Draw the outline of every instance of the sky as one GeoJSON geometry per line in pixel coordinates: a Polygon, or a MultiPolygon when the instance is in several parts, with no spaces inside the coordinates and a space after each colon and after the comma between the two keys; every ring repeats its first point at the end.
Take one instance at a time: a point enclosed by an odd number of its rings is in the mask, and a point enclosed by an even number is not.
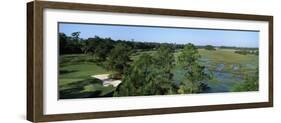
{"type": "Polygon", "coordinates": [[[116,40],[131,40],[145,42],[173,43],[179,44],[183,44],[192,43],[196,45],[203,45],[224,46],[247,47],[258,47],[259,39],[259,31],[223,30],[206,29],[182,28],[178,28],[172,27],[174,28],[157,27],[137,26],[115,25],[88,24],[64,23],[59,23],[59,32],[69,35],[74,32],[80,32],[80,38],[86,39],[92,37],[97,36],[105,38],[109,38],[116,40]]]}

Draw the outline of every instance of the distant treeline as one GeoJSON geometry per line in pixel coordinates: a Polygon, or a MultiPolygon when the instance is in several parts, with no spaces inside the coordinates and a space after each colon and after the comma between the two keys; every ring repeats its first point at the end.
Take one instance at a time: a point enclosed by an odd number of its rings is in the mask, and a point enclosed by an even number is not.
{"type": "Polygon", "coordinates": [[[226,49],[231,49],[244,50],[258,50],[258,48],[246,47],[242,47],[228,46],[220,46],[217,48],[226,49]]]}
{"type": "Polygon", "coordinates": [[[108,51],[114,47],[114,45],[121,43],[124,44],[132,49],[137,50],[141,50],[145,51],[146,50],[157,49],[162,45],[163,45],[175,48],[176,49],[183,49],[184,45],[182,44],[163,43],[149,42],[143,42],[131,40],[132,41],[124,40],[114,40],[110,38],[104,38],[97,36],[92,37],[87,39],[79,38],[80,32],[73,32],[71,36],[67,36],[67,35],[63,33],[59,33],[59,37],[60,47],[59,45],[60,50],[60,54],[65,54],[82,53],[93,52],[93,50],[99,50],[108,51]]]}
{"type": "Polygon", "coordinates": [[[259,54],[259,51],[257,50],[238,50],[234,52],[236,53],[244,55],[250,54],[257,55],[259,54]]]}
{"type": "MultiPolygon", "coordinates": [[[[159,49],[158,48],[163,45],[171,47],[175,49],[182,49],[184,48],[184,44],[169,43],[146,42],[130,40],[114,40],[110,38],[104,38],[97,36],[92,37],[87,39],[79,38],[80,32],[73,32],[70,37],[63,33],[59,33],[59,53],[62,54],[74,54],[79,53],[100,52],[109,52],[114,46],[115,45],[120,43],[124,44],[132,49],[142,51],[159,49]]],[[[206,46],[200,45],[195,46],[198,48],[203,48],[207,50],[216,50],[216,48],[227,49],[233,49],[240,50],[235,53],[244,54],[258,54],[258,48],[237,47],[231,46],[220,46],[204,45],[206,46]]]]}

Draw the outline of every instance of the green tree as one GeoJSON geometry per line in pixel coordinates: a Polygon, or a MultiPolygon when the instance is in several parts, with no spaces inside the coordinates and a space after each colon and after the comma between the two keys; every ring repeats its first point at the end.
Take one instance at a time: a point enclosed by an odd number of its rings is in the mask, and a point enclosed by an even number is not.
{"type": "Polygon", "coordinates": [[[114,47],[113,40],[112,40],[109,38],[101,38],[97,36],[93,37],[95,38],[89,38],[85,41],[84,42],[83,47],[82,49],[85,54],[89,54],[93,56],[94,60],[98,61],[99,62],[104,62],[108,56],[110,52],[110,50],[114,47]]]}
{"type": "Polygon", "coordinates": [[[80,36],[80,32],[73,32],[71,35],[70,39],[69,37],[70,41],[70,46],[71,44],[73,48],[73,52],[76,53],[81,53],[82,42],[81,44],[82,39],[78,36],[80,36]]]}
{"type": "Polygon", "coordinates": [[[247,91],[258,91],[259,87],[258,77],[259,75],[258,69],[257,67],[255,74],[253,75],[245,75],[245,81],[241,83],[238,83],[233,86],[232,91],[236,92],[247,91]]]}
{"type": "Polygon", "coordinates": [[[162,45],[157,51],[154,55],[153,58],[154,56],[154,63],[157,69],[163,72],[163,77],[164,75],[167,79],[171,80],[173,76],[172,72],[171,71],[175,65],[174,49],[170,46],[166,45],[162,45]]]}
{"type": "Polygon", "coordinates": [[[104,43],[98,43],[100,44],[96,46],[93,54],[94,54],[95,57],[97,61],[101,62],[106,60],[107,56],[111,49],[109,49],[107,45],[104,43]]]}
{"type": "Polygon", "coordinates": [[[166,46],[161,46],[153,56],[146,53],[143,53],[138,59],[133,62],[130,68],[126,73],[122,81],[122,82],[116,91],[114,95],[117,96],[130,96],[151,95],[161,95],[172,94],[176,93],[175,85],[173,83],[172,79],[173,75],[172,72],[171,72],[174,66],[174,61],[175,59],[173,54],[174,50],[170,47],[166,46]]]}
{"type": "Polygon", "coordinates": [[[95,47],[97,42],[93,41],[95,39],[93,38],[87,38],[89,39],[85,40],[83,44],[81,45],[83,45],[82,48],[81,48],[84,54],[89,54],[93,55],[95,50],[95,47]]]}
{"type": "Polygon", "coordinates": [[[206,45],[205,48],[207,50],[216,50],[214,46],[210,45],[206,45]]]}
{"type": "Polygon", "coordinates": [[[154,77],[154,74],[152,74],[153,64],[153,57],[147,54],[143,54],[135,61],[134,61],[130,68],[126,72],[122,80],[122,83],[119,85],[114,94],[114,96],[132,96],[147,95],[149,94],[145,92],[145,85],[149,83],[154,77]]]}
{"type": "Polygon", "coordinates": [[[166,45],[164,44],[159,47],[157,51],[153,56],[154,62],[153,60],[154,68],[154,72],[155,76],[154,81],[150,81],[152,82],[146,87],[148,91],[151,91],[151,94],[158,94],[162,95],[167,94],[171,94],[176,93],[175,88],[176,86],[173,81],[173,75],[172,71],[175,66],[175,63],[174,50],[172,46],[166,45]],[[149,85],[154,85],[150,87],[149,86],[149,85]],[[155,88],[157,89],[154,89],[155,88]]]}
{"type": "Polygon", "coordinates": [[[81,32],[74,32],[71,34],[73,41],[77,41],[77,42],[81,39],[79,37],[81,32]]]}
{"type": "Polygon", "coordinates": [[[206,72],[206,68],[198,63],[200,56],[197,49],[194,45],[189,43],[190,44],[185,45],[183,50],[178,57],[178,61],[181,66],[183,67],[185,79],[180,83],[180,86],[178,92],[179,93],[183,94],[188,93],[198,93],[202,91],[203,91],[205,85],[202,81],[211,79],[211,73],[206,72]]]}
{"type": "Polygon", "coordinates": [[[60,54],[64,54],[67,53],[68,38],[64,33],[59,33],[59,52],[60,54]]]}
{"type": "Polygon", "coordinates": [[[67,35],[63,33],[59,33],[59,43],[60,49],[59,47],[60,51],[59,50],[60,54],[67,54],[78,53],[82,53],[81,46],[82,48],[82,45],[81,40],[83,39],[79,38],[79,36],[80,32],[73,32],[71,36],[67,36],[67,35]]]}
{"type": "Polygon", "coordinates": [[[124,44],[120,43],[119,43],[110,51],[107,61],[107,65],[110,70],[114,70],[119,73],[116,74],[122,75],[129,65],[130,59],[130,50],[131,48],[124,44]]]}

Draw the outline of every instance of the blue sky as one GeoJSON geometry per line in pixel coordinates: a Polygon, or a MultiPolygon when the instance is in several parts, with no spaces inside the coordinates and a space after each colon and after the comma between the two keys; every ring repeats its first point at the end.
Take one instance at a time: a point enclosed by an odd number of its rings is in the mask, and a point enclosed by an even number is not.
{"type": "Polygon", "coordinates": [[[145,42],[173,43],[182,44],[192,43],[196,45],[204,45],[225,46],[248,47],[258,47],[259,39],[259,32],[255,31],[220,30],[202,29],[180,28],[170,28],[135,26],[106,25],[88,24],[61,23],[59,23],[59,32],[65,33],[67,35],[71,35],[71,33],[79,31],[81,32],[80,37],[86,39],[90,37],[98,36],[104,38],[109,37],[115,40],[131,40],[145,42]]]}

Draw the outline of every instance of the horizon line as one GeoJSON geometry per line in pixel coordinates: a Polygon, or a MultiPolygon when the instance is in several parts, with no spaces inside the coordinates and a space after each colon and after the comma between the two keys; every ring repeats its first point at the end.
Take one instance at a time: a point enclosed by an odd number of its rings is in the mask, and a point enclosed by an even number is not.
{"type": "MultiPolygon", "coordinates": [[[[194,44],[196,46],[205,46],[210,45],[216,47],[224,47],[222,46],[228,47],[243,48],[260,48],[258,47],[245,47],[241,46],[225,45],[213,45],[209,44],[201,45],[197,45],[191,42],[185,43],[184,44],[180,43],[172,42],[174,43],[168,42],[160,42],[154,41],[156,42],[150,41],[140,41],[132,39],[133,40],[118,39],[113,39],[110,37],[103,37],[96,35],[95,36],[86,38],[79,38],[85,40],[86,40],[90,38],[94,38],[97,37],[105,39],[110,39],[116,42],[117,41],[123,41],[130,42],[145,43],[152,43],[167,44],[172,44],[181,45],[185,45],[189,43],[194,44]]],[[[66,35],[64,32],[60,32],[58,33],[62,33],[66,35]]],[[[78,30],[77,32],[79,32],[78,30]]],[[[69,36],[68,34],[67,36],[69,36]]]]}

